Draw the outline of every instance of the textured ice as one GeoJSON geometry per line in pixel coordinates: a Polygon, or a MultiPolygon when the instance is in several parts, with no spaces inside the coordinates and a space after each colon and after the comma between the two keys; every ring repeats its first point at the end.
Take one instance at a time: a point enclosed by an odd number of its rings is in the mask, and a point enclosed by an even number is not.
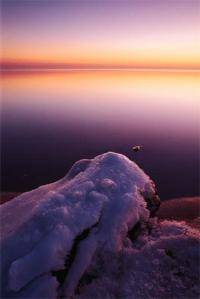
{"type": "MultiPolygon", "coordinates": [[[[140,292],[148,298],[148,289],[154,286],[151,273],[155,273],[154,268],[165,262],[161,254],[168,243],[178,240],[177,244],[187,245],[190,241],[196,244],[197,234],[175,223],[167,223],[153,226],[154,221],[150,218],[159,203],[153,182],[138,166],[123,155],[109,152],[90,160],[82,160],[77,162],[63,179],[51,184],[40,187],[30,192],[25,193],[2,205],[0,209],[1,216],[2,290],[2,298],[57,298],[61,296],[68,298],[72,296],[83,298],[119,298],[117,291],[122,298],[140,298],[140,292]],[[139,286],[134,286],[134,280],[139,286]],[[139,237],[135,237],[139,230],[139,237]],[[120,276],[115,278],[115,273],[120,276]],[[81,289],[81,295],[77,294],[81,289]]],[[[165,284],[162,291],[166,293],[165,284]]],[[[188,245],[186,251],[191,249],[188,245]]],[[[158,270],[158,275],[163,274],[158,270]]]]}
{"type": "Polygon", "coordinates": [[[198,299],[200,295],[199,276],[200,273],[199,268],[199,232],[192,229],[183,223],[172,221],[164,221],[157,224],[155,220],[154,226],[149,223],[151,230],[150,234],[145,228],[141,230],[138,238],[130,245],[124,246],[123,250],[117,256],[102,252],[98,253],[80,281],[74,299],[91,299],[95,298],[100,299],[106,298],[141,299],[151,299],[185,298],[198,299]]]}

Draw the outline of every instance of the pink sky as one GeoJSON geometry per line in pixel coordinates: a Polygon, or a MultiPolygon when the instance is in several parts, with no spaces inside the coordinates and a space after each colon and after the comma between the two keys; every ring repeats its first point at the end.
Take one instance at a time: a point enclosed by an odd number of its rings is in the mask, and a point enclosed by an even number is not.
{"type": "Polygon", "coordinates": [[[76,1],[32,0],[28,1],[16,0],[4,0],[2,7],[2,44],[3,48],[2,63],[7,67],[85,67],[126,67],[159,68],[185,68],[198,69],[200,65],[200,49],[199,45],[200,35],[200,4],[198,0],[175,0],[117,1],[76,1]]]}

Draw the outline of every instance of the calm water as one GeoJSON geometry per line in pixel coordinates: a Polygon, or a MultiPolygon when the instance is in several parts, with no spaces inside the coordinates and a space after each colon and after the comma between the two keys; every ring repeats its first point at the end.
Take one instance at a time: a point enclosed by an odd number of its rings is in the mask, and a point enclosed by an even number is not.
{"type": "Polygon", "coordinates": [[[1,80],[3,85],[2,100],[2,175],[2,190],[7,191],[24,191],[29,190],[39,185],[51,182],[65,175],[72,164],[78,159],[92,157],[106,151],[116,151],[127,155],[138,163],[155,181],[160,195],[163,199],[180,196],[198,195],[198,103],[200,99],[200,73],[162,72],[106,71],[81,71],[39,72],[17,72],[3,73],[1,80]],[[133,145],[143,145],[143,151],[135,153],[130,150],[133,145]]]}

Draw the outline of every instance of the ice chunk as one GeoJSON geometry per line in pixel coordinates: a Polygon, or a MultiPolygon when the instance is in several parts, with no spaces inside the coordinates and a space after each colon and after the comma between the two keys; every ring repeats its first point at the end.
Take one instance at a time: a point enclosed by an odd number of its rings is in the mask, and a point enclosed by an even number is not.
{"type": "MultiPolygon", "coordinates": [[[[127,240],[127,233],[137,222],[147,222],[150,215],[143,194],[148,194],[148,200],[152,199],[153,206],[156,193],[152,180],[133,162],[123,155],[110,152],[89,160],[78,161],[63,179],[51,184],[40,187],[30,192],[25,193],[8,202],[1,206],[0,211],[2,218],[1,243],[2,255],[2,286],[3,298],[9,298],[16,297],[25,290],[30,290],[30,294],[26,293],[27,298],[35,293],[29,285],[42,285],[42,292],[44,297],[48,297],[49,291],[48,283],[42,283],[46,274],[51,282],[52,273],[63,269],[65,284],[59,286],[57,292],[64,293],[66,297],[74,292],[80,279],[91,263],[96,251],[102,250],[109,251],[115,254],[123,249],[125,243],[130,244],[127,240]],[[73,259],[74,246],[79,242],[73,259]],[[88,232],[83,239],[79,237],[88,232]]],[[[157,201],[154,206],[157,207],[157,201]]]]}

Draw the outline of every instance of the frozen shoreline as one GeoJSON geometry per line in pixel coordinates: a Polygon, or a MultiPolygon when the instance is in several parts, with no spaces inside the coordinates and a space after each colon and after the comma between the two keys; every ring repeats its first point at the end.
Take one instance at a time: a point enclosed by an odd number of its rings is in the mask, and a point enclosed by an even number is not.
{"type": "Polygon", "coordinates": [[[170,297],[173,291],[176,298],[182,296],[197,298],[198,294],[198,264],[199,232],[182,222],[168,221],[164,220],[159,222],[153,217],[158,206],[159,202],[154,183],[136,164],[123,155],[112,153],[107,153],[90,160],[82,160],[77,162],[63,179],[51,184],[40,187],[30,192],[25,193],[6,203],[1,206],[2,286],[2,298],[56,298],[60,296],[78,298],[131,298],[165,298],[170,297]]]}

